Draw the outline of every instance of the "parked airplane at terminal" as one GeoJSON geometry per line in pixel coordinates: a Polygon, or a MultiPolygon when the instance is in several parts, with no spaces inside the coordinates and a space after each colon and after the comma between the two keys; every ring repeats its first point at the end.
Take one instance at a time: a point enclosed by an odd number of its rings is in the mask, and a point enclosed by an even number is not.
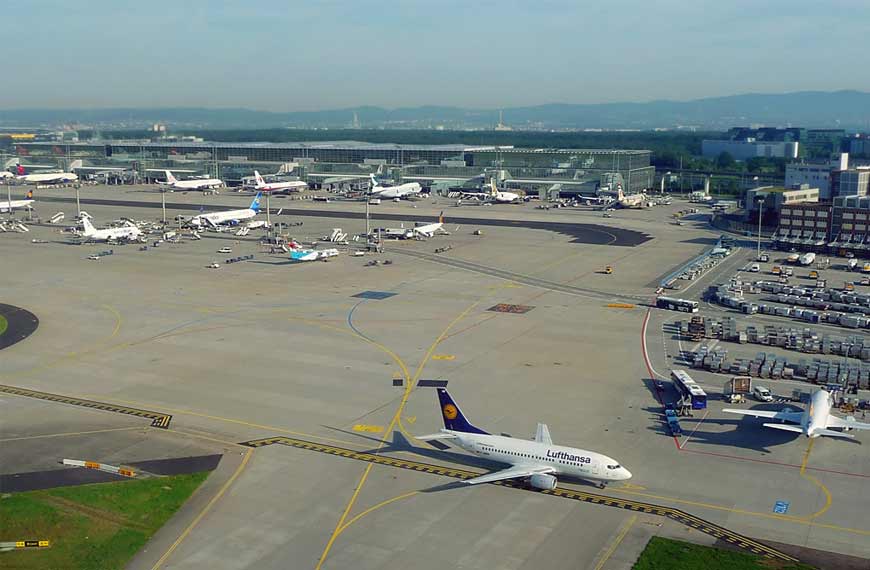
{"type": "Polygon", "coordinates": [[[420,184],[416,182],[407,183],[396,186],[385,187],[380,185],[374,174],[370,174],[370,178],[372,183],[372,187],[370,193],[382,198],[400,198],[417,195],[421,192],[422,188],[420,184]]]}
{"type": "Polygon", "coordinates": [[[826,390],[820,389],[812,394],[809,406],[803,411],[776,411],[729,409],[723,409],[724,412],[755,417],[775,419],[784,422],[790,422],[797,425],[791,425],[783,423],[763,423],[764,427],[800,433],[809,438],[815,438],[822,436],[851,438],[855,436],[839,431],[835,431],[829,428],[853,429],[870,430],[870,424],[858,422],[852,418],[842,419],[831,414],[831,410],[834,404],[832,395],[826,390]]]}
{"type": "Polygon", "coordinates": [[[88,241],[131,241],[140,239],[143,235],[143,232],[133,224],[129,222],[124,226],[115,228],[97,229],[91,223],[89,217],[82,217],[82,222],[83,230],[80,235],[88,241]]]}
{"type": "Polygon", "coordinates": [[[215,227],[223,225],[236,225],[241,221],[255,217],[259,211],[261,196],[259,191],[248,208],[219,212],[199,214],[190,219],[189,224],[200,227],[204,225],[215,227]]]}
{"type": "MultiPolygon", "coordinates": [[[[52,172],[48,173],[24,174],[17,177],[17,180],[26,184],[63,184],[78,181],[78,176],[73,172],[52,172]]],[[[70,168],[71,171],[81,167],[83,163],[80,159],[71,163],[70,168]]]]}
{"type": "Polygon", "coordinates": [[[270,192],[282,192],[301,191],[308,188],[308,184],[301,180],[281,182],[273,182],[267,183],[257,170],[254,171],[256,184],[255,189],[259,191],[270,192]]]}
{"type": "Polygon", "coordinates": [[[35,201],[32,199],[27,199],[23,200],[10,200],[0,201],[0,213],[7,213],[16,209],[31,209],[32,205],[35,201]]]}
{"type": "Polygon", "coordinates": [[[187,190],[199,190],[215,188],[219,188],[225,186],[223,180],[210,178],[206,179],[193,179],[181,181],[177,180],[169,170],[165,170],[166,186],[172,189],[187,190]]]}
{"type": "Polygon", "coordinates": [[[492,178],[490,184],[491,189],[490,190],[489,195],[492,200],[498,203],[517,203],[523,201],[519,193],[498,190],[496,183],[495,178],[492,178]]]}
{"type": "Polygon", "coordinates": [[[14,178],[15,176],[14,174],[8,171],[0,171],[0,180],[14,178]]]}
{"type": "Polygon", "coordinates": [[[511,479],[529,479],[531,486],[540,489],[553,490],[557,485],[557,476],[562,475],[591,480],[599,481],[601,487],[612,481],[624,481],[632,477],[631,473],[610,457],[586,450],[554,445],[546,424],[538,423],[536,437],[532,441],[492,435],[469,423],[446,389],[438,387],[437,392],[445,428],[438,433],[416,438],[423,441],[440,440],[450,440],[466,451],[496,461],[509,464],[509,468],[463,481],[471,485],[511,479]]]}

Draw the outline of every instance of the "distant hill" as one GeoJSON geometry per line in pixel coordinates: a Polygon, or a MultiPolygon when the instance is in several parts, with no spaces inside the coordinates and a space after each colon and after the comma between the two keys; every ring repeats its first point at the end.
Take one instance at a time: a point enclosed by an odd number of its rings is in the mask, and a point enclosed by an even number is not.
{"type": "MultiPolygon", "coordinates": [[[[870,130],[870,93],[855,91],[807,91],[782,94],[748,94],[683,101],[653,101],[641,103],[554,104],[503,109],[505,123],[518,128],[537,128],[646,129],[682,126],[693,126],[705,129],[724,129],[732,126],[759,123],[771,126],[833,127],[870,130]]],[[[349,127],[355,114],[362,126],[368,128],[490,128],[498,122],[498,110],[479,110],[440,106],[426,106],[391,109],[365,106],[352,108],[306,112],[279,113],[238,108],[167,108],[67,109],[58,110],[36,109],[0,111],[0,126],[48,126],[77,123],[107,128],[139,128],[159,121],[174,127],[219,128],[264,128],[275,127],[324,128],[349,127]]]]}

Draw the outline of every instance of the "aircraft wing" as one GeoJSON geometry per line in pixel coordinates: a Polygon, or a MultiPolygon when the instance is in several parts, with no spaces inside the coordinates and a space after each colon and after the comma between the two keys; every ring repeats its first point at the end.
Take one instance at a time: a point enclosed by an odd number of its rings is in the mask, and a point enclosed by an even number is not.
{"type": "Polygon", "coordinates": [[[548,474],[555,473],[555,468],[547,466],[535,465],[518,465],[506,469],[463,481],[464,483],[472,485],[484,483],[489,483],[503,480],[527,477],[538,474],[548,474]]]}
{"type": "Polygon", "coordinates": [[[803,427],[799,426],[791,425],[775,423],[764,423],[763,426],[766,427],[780,430],[793,432],[798,433],[804,433],[803,427]]]}
{"type": "Polygon", "coordinates": [[[836,437],[843,438],[854,439],[853,435],[842,432],[826,429],[818,430],[814,432],[820,435],[830,437],[836,437]]]}
{"type": "Polygon", "coordinates": [[[801,422],[804,412],[780,411],[751,410],[733,409],[723,409],[724,412],[741,415],[745,415],[754,417],[775,419],[797,423],[801,422]]]}
{"type": "Polygon", "coordinates": [[[831,415],[828,418],[828,427],[855,429],[866,430],[870,430],[870,424],[841,418],[831,415]]]}
{"type": "Polygon", "coordinates": [[[552,445],[553,443],[547,424],[543,423],[538,423],[535,437],[535,441],[539,443],[543,443],[548,445],[552,445]]]}

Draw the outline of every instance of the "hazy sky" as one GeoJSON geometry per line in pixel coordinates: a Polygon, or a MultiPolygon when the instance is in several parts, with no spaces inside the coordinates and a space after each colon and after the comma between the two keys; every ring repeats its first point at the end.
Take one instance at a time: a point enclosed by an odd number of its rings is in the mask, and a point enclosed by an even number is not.
{"type": "Polygon", "coordinates": [[[68,107],[233,106],[282,111],[323,109],[361,105],[393,107],[430,104],[493,108],[554,102],[579,103],[693,98],[751,92],[851,89],[870,90],[870,76],[861,65],[866,51],[870,4],[865,0],[573,0],[501,1],[481,0],[347,0],[343,2],[152,0],[89,0],[85,2],[26,0],[0,1],[3,16],[0,108],[68,107]]]}

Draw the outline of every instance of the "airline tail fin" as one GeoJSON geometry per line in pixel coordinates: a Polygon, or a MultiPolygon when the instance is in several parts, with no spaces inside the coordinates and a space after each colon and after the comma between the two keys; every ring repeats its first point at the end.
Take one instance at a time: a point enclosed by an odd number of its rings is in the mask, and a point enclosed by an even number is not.
{"type": "Polygon", "coordinates": [[[96,230],[87,217],[82,217],[83,235],[88,236],[93,234],[96,230]]]}
{"type": "Polygon", "coordinates": [[[479,434],[487,435],[487,432],[480,429],[469,423],[459,408],[445,388],[437,388],[438,396],[445,428],[454,431],[479,434]]]}
{"type": "Polygon", "coordinates": [[[79,168],[82,168],[83,164],[83,160],[74,160],[70,165],[68,170],[73,171],[79,168]]]}
{"type": "Polygon", "coordinates": [[[254,172],[256,184],[257,187],[260,187],[265,186],[265,182],[263,178],[258,171],[255,170],[254,172]]]}
{"type": "Polygon", "coordinates": [[[255,212],[259,211],[260,202],[262,193],[260,192],[259,191],[253,200],[249,208],[255,212]]]}
{"type": "Polygon", "coordinates": [[[490,194],[494,197],[497,196],[498,192],[495,177],[491,178],[491,190],[490,194]]]}
{"type": "Polygon", "coordinates": [[[369,175],[372,183],[372,187],[373,189],[379,187],[380,185],[377,180],[374,174],[373,173],[369,175]]]}
{"type": "Polygon", "coordinates": [[[174,176],[169,170],[165,170],[165,175],[167,183],[172,184],[176,184],[177,180],[174,176]]]}
{"type": "Polygon", "coordinates": [[[438,218],[438,222],[442,224],[444,223],[444,215],[442,210],[438,218]]]}

